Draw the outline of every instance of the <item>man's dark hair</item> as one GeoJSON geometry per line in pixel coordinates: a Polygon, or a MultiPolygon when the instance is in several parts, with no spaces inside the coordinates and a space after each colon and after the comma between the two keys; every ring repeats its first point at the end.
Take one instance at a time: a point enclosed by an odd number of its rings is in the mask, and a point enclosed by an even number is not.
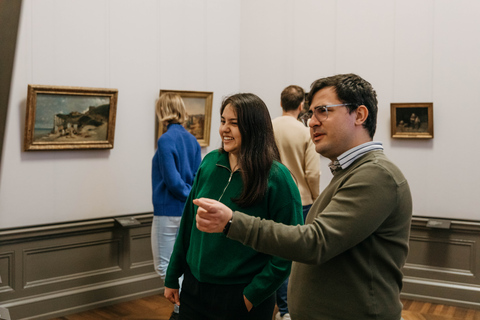
{"type": "Polygon", "coordinates": [[[290,85],[283,90],[281,94],[281,105],[284,111],[289,111],[296,110],[304,100],[305,98],[305,94],[304,89],[300,87],[295,85],[290,85]]]}
{"type": "Polygon", "coordinates": [[[378,107],[378,103],[376,93],[371,84],[356,74],[342,74],[319,79],[313,82],[307,99],[310,103],[316,92],[327,87],[332,87],[335,91],[339,99],[343,103],[349,103],[353,105],[346,106],[351,114],[358,106],[363,105],[367,108],[369,113],[367,118],[363,125],[365,129],[367,129],[371,138],[374,136],[376,129],[378,107]]]}

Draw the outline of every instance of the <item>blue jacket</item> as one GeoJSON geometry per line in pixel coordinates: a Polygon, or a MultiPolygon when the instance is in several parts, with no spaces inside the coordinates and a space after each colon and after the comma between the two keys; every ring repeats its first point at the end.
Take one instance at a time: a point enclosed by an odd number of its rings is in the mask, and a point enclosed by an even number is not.
{"type": "Polygon", "coordinates": [[[152,199],[154,210],[154,215],[163,216],[181,216],[183,211],[184,205],[194,180],[195,175],[201,161],[201,148],[195,137],[191,134],[180,124],[169,124],[166,131],[159,139],[157,143],[157,150],[152,161],[152,199]]]}

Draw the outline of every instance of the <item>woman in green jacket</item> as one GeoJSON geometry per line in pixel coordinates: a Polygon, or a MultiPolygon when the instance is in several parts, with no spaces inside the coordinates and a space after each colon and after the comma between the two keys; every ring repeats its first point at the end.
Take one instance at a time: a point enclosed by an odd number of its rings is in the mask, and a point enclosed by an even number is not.
{"type": "Polygon", "coordinates": [[[288,169],[279,162],[279,155],[276,147],[270,115],[264,102],[256,94],[233,94],[224,100],[221,107],[221,123],[219,131],[222,141],[222,148],[206,155],[201,164],[185,206],[179,231],[165,279],[165,296],[172,302],[180,305],[180,319],[223,319],[227,320],[242,319],[271,319],[275,303],[274,292],[290,274],[291,262],[277,257],[260,253],[237,242],[226,239],[225,234],[207,234],[196,229],[195,218],[197,208],[191,201],[201,197],[217,199],[232,209],[241,211],[251,215],[291,225],[303,224],[301,200],[298,189],[288,169]],[[179,278],[184,275],[181,294],[179,298],[179,278]]]}

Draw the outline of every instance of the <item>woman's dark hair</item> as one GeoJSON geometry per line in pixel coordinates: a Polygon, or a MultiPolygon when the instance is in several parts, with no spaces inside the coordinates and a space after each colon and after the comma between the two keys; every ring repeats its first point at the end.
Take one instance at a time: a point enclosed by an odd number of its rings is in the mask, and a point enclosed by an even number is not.
{"type": "Polygon", "coordinates": [[[311,103],[313,96],[320,90],[327,87],[333,87],[342,103],[350,103],[353,105],[347,107],[351,113],[361,105],[363,105],[367,107],[369,114],[363,126],[369,133],[369,134],[372,139],[376,130],[378,107],[378,103],[375,91],[369,82],[355,74],[341,74],[316,80],[312,83],[310,91],[308,95],[307,100],[311,103]]]}
{"type": "MultiPolygon", "coordinates": [[[[223,100],[220,112],[222,115],[226,106],[230,105],[236,113],[238,126],[242,140],[238,161],[244,185],[242,192],[238,198],[232,200],[240,206],[245,207],[251,206],[262,200],[266,194],[268,183],[268,179],[271,167],[274,160],[279,161],[280,157],[275,141],[272,123],[267,107],[263,101],[256,94],[246,93],[240,93],[229,96],[223,100]]],[[[221,150],[224,152],[223,143],[221,150]]]]}

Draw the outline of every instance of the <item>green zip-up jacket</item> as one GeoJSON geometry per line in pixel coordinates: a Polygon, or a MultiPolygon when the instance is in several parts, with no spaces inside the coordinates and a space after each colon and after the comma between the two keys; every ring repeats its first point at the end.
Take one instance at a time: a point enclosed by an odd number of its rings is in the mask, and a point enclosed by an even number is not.
{"type": "Polygon", "coordinates": [[[274,162],[270,170],[267,193],[262,201],[253,206],[245,208],[237,205],[231,199],[240,196],[243,186],[243,182],[239,170],[232,173],[228,159],[228,153],[215,150],[206,155],[200,166],[184,209],[178,235],[170,261],[165,280],[165,286],[171,288],[179,288],[178,279],[188,267],[197,280],[201,282],[216,284],[247,284],[244,290],[244,295],[254,306],[258,306],[261,302],[273,294],[289,275],[291,267],[291,261],[258,252],[236,241],[229,239],[222,233],[210,234],[199,231],[196,227],[195,219],[197,208],[192,202],[193,199],[204,197],[219,200],[233,210],[240,210],[249,215],[278,222],[289,225],[303,224],[301,200],[298,189],[288,169],[280,163],[274,162]]]}

